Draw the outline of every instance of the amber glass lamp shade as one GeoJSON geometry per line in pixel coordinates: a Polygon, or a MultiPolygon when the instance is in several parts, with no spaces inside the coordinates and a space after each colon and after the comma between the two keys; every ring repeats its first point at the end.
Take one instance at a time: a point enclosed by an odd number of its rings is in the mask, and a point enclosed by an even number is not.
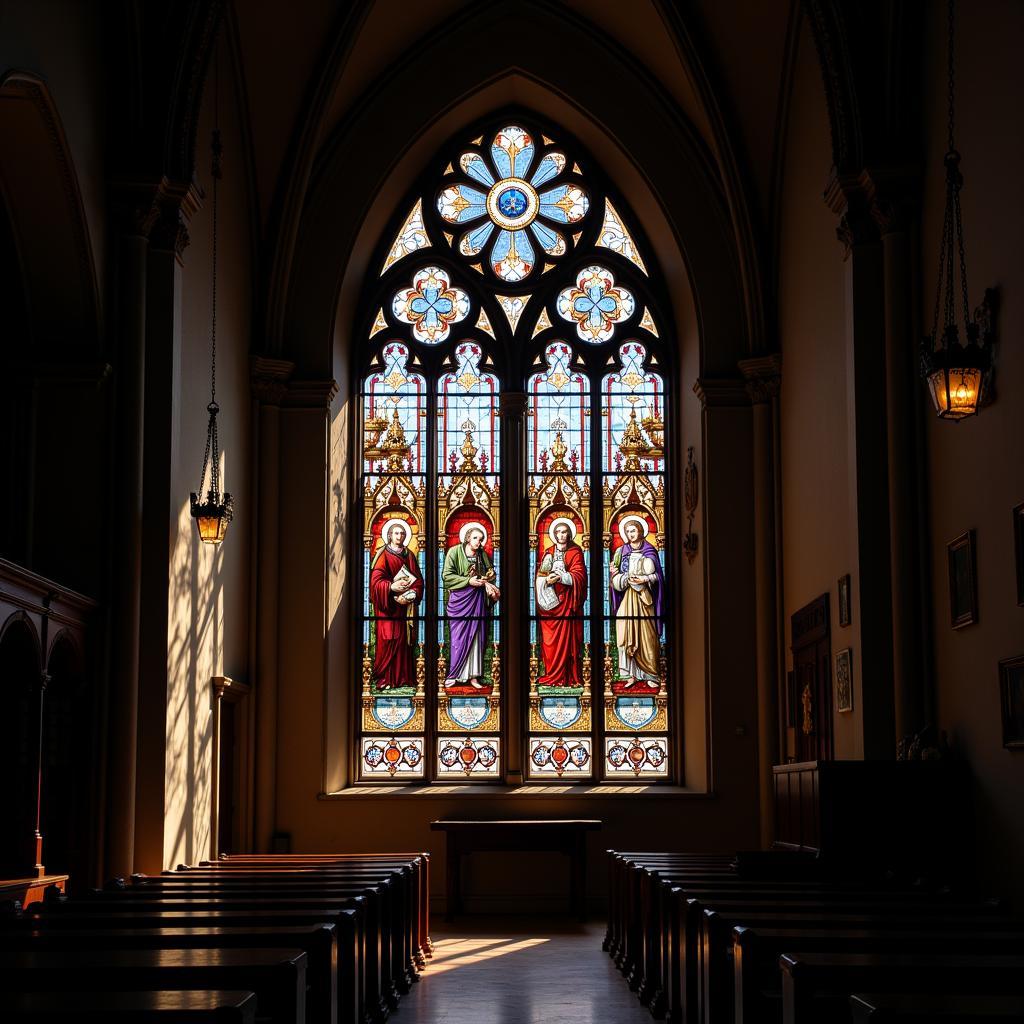
{"type": "Polygon", "coordinates": [[[191,496],[191,514],[195,521],[200,541],[206,544],[217,545],[223,541],[233,514],[231,495],[225,492],[222,502],[217,502],[213,491],[208,493],[206,502],[201,503],[194,492],[191,496]]]}
{"type": "Polygon", "coordinates": [[[927,379],[929,389],[937,415],[941,418],[957,420],[977,414],[982,389],[983,377],[981,369],[975,367],[949,368],[948,370],[941,368],[933,370],[927,379]]]}

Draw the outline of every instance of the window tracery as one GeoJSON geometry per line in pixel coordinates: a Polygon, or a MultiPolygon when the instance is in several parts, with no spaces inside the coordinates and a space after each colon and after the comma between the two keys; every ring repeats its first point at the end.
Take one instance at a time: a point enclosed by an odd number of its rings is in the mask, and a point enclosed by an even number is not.
{"type": "Polygon", "coordinates": [[[673,591],[666,558],[666,398],[650,270],[624,217],[564,146],[522,122],[500,124],[456,149],[441,174],[416,194],[382,255],[379,296],[369,307],[361,356],[363,563],[359,778],[366,781],[492,781],[505,778],[512,749],[527,781],[669,778],[672,773],[668,668],[664,647],[673,591]],[[506,678],[508,635],[522,646],[523,679],[506,678]],[[523,735],[509,735],[508,701],[522,707],[523,735]],[[523,577],[510,579],[503,568],[510,543],[523,577]]]}

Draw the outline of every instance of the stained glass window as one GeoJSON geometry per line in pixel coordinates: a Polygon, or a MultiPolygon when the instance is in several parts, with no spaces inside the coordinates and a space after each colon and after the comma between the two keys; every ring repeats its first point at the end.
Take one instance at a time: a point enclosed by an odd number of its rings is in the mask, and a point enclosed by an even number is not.
{"type": "Polygon", "coordinates": [[[515,776],[530,784],[673,779],[672,680],[665,648],[672,608],[672,535],[666,528],[670,455],[665,449],[664,325],[654,267],[626,203],[582,169],[592,165],[561,134],[507,120],[458,140],[437,161],[434,185],[407,199],[384,239],[363,315],[365,346],[361,371],[362,633],[357,776],[363,782],[495,783],[515,776]],[[521,734],[510,735],[510,706],[523,709],[521,734]],[[519,672],[508,674],[510,636],[519,672]]]}

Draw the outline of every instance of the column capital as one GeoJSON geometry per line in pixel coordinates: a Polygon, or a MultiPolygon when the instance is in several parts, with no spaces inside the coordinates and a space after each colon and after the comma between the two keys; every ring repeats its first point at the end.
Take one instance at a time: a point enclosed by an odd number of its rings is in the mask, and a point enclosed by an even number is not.
{"type": "Polygon", "coordinates": [[[498,412],[503,419],[514,419],[523,417],[526,413],[528,397],[525,392],[510,392],[502,391],[499,395],[498,412]]]}
{"type": "Polygon", "coordinates": [[[693,385],[693,390],[701,403],[702,409],[717,407],[734,407],[749,406],[750,401],[745,382],[742,378],[698,378],[693,385]]]}
{"type": "Polygon", "coordinates": [[[182,262],[183,254],[189,243],[188,224],[200,207],[205,196],[201,187],[195,182],[177,182],[164,177],[157,180],[122,179],[115,182],[113,188],[114,206],[122,234],[140,236],[148,239],[154,248],[173,251],[178,262],[182,262]]]}
{"type": "Polygon", "coordinates": [[[252,356],[250,363],[250,372],[251,390],[253,397],[265,404],[280,406],[288,389],[288,382],[294,369],[294,362],[263,356],[252,356]]]}
{"type": "Polygon", "coordinates": [[[281,404],[289,408],[318,409],[316,408],[328,409],[338,392],[337,382],[332,378],[318,380],[292,380],[287,383],[285,393],[281,404]]]}
{"type": "Polygon", "coordinates": [[[781,384],[781,368],[782,358],[779,352],[738,361],[738,366],[745,379],[745,385],[752,404],[765,403],[778,396],[781,384]]]}
{"type": "Polygon", "coordinates": [[[920,174],[914,167],[900,165],[865,167],[855,174],[834,174],[825,189],[824,198],[828,206],[839,218],[836,235],[844,248],[843,260],[848,257],[852,248],[858,245],[876,241],[882,236],[892,232],[907,230],[917,204],[917,197],[920,185],[920,174]]]}

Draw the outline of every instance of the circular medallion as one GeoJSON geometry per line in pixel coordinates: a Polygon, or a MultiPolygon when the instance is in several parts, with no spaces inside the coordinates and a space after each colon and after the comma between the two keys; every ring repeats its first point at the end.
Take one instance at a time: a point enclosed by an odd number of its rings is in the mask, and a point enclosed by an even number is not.
{"type": "Polygon", "coordinates": [[[486,202],[487,212],[493,222],[503,229],[512,230],[524,228],[534,220],[539,210],[539,200],[536,190],[526,181],[516,178],[506,178],[498,181],[490,190],[486,202]]]}
{"type": "Polygon", "coordinates": [[[555,764],[560,766],[567,760],[569,753],[567,749],[561,745],[556,745],[551,752],[551,759],[555,764]]]}
{"type": "Polygon", "coordinates": [[[628,755],[630,761],[637,765],[641,764],[646,758],[646,752],[641,746],[635,746],[630,748],[628,755]]]}
{"type": "Polygon", "coordinates": [[[572,748],[570,755],[573,763],[580,767],[585,766],[589,759],[589,751],[581,744],[572,748]]]}
{"type": "Polygon", "coordinates": [[[477,751],[471,746],[464,746],[459,752],[459,757],[465,766],[471,765],[477,759],[477,751]]]}
{"type": "Polygon", "coordinates": [[[652,744],[647,751],[647,758],[649,762],[653,767],[658,768],[664,762],[666,755],[664,750],[658,746],[652,744]]]}
{"type": "Polygon", "coordinates": [[[409,745],[403,749],[403,759],[407,765],[414,768],[419,764],[422,755],[415,746],[409,745]]]}
{"type": "Polygon", "coordinates": [[[626,759],[627,755],[626,749],[621,744],[615,744],[608,750],[607,755],[608,760],[614,767],[618,767],[622,765],[626,759]]]}
{"type": "Polygon", "coordinates": [[[377,766],[381,761],[384,755],[383,750],[378,745],[371,745],[364,751],[364,758],[366,762],[371,768],[377,766]]]}
{"type": "Polygon", "coordinates": [[[479,749],[479,756],[481,764],[486,768],[490,767],[497,761],[497,752],[492,746],[486,745],[479,749]]]}
{"type": "Polygon", "coordinates": [[[402,753],[399,747],[395,744],[391,744],[384,750],[384,759],[389,764],[397,764],[401,759],[402,753]]]}
{"type": "Polygon", "coordinates": [[[459,755],[458,748],[452,745],[446,745],[439,753],[439,759],[445,767],[452,767],[458,761],[459,755]]]}
{"type": "Polygon", "coordinates": [[[533,751],[532,756],[533,762],[539,767],[543,767],[546,763],[548,759],[549,753],[546,747],[538,745],[533,751]]]}

